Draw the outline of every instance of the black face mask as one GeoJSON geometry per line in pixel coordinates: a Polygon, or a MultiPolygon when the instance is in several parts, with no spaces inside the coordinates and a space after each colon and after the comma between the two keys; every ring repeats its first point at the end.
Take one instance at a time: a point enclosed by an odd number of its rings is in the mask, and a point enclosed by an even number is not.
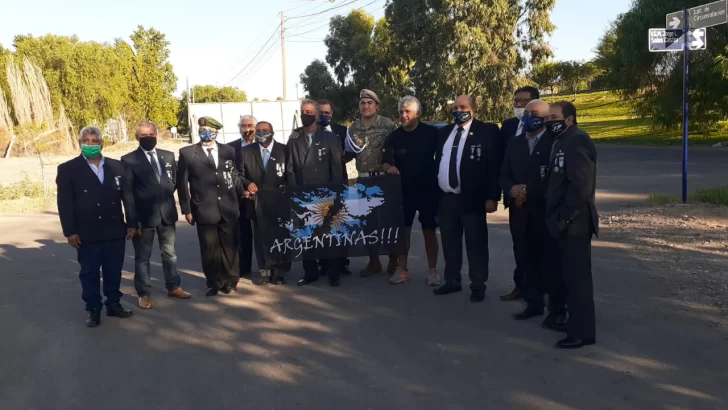
{"type": "Polygon", "coordinates": [[[139,143],[142,148],[147,151],[151,151],[152,150],[156,147],[157,143],[157,139],[156,137],[152,137],[146,136],[148,137],[140,137],[139,139],[139,143]]]}
{"type": "Polygon", "coordinates": [[[553,120],[545,122],[546,129],[548,133],[551,137],[556,137],[565,131],[567,127],[565,120],[553,120]]]}
{"type": "Polygon", "coordinates": [[[301,118],[302,124],[304,128],[308,128],[309,127],[316,122],[316,117],[315,115],[307,114],[301,114],[301,118]]]}

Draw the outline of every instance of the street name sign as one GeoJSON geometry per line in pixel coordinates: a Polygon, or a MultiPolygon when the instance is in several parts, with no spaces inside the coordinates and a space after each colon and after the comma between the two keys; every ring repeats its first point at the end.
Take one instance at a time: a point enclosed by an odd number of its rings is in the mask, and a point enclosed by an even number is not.
{"type": "MultiPolygon", "coordinates": [[[[704,28],[728,23],[728,0],[720,0],[715,2],[710,3],[695,7],[689,8],[689,28],[704,28]]],[[[666,15],[666,27],[670,29],[680,29],[684,28],[684,12],[681,10],[666,15]]]]}
{"type": "MultiPolygon", "coordinates": [[[[671,29],[655,28],[649,30],[648,38],[649,52],[683,52],[685,37],[682,29],[671,29]]],[[[690,50],[694,51],[699,50],[705,50],[707,46],[707,34],[705,29],[695,29],[688,32],[688,43],[690,50]]]]}

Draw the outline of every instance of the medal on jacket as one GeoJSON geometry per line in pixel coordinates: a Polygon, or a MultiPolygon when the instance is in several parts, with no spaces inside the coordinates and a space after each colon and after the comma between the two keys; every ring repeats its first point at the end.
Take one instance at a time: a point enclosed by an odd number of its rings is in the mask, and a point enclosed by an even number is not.
{"type": "Polygon", "coordinates": [[[114,178],[116,186],[117,186],[117,190],[121,190],[120,184],[121,176],[115,176],[114,178]]]}
{"type": "Polygon", "coordinates": [[[559,158],[559,167],[563,168],[564,166],[564,158],[563,153],[559,158]]]}
{"type": "Polygon", "coordinates": [[[169,179],[173,179],[172,176],[171,170],[172,164],[168,163],[166,163],[165,166],[166,174],[169,179]]]}
{"type": "Polygon", "coordinates": [[[475,148],[476,148],[475,146],[471,146],[471,152],[470,159],[474,159],[475,158],[474,156],[475,148]]]}
{"type": "Polygon", "coordinates": [[[318,157],[318,161],[323,161],[323,155],[325,155],[326,149],[327,148],[319,148],[318,150],[317,148],[318,157]]]}
{"type": "Polygon", "coordinates": [[[540,166],[540,175],[541,179],[544,179],[546,174],[546,166],[542,166],[544,165],[540,166]]]}
{"type": "Polygon", "coordinates": [[[285,164],[281,163],[276,163],[276,174],[278,177],[282,177],[285,170],[285,164]]]}
{"type": "Polygon", "coordinates": [[[478,145],[476,149],[477,155],[477,160],[480,161],[481,155],[481,145],[478,145]]]}

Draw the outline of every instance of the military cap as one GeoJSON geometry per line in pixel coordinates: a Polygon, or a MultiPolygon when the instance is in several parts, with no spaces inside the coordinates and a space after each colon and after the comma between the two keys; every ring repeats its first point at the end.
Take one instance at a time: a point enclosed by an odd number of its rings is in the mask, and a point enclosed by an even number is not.
{"type": "Polygon", "coordinates": [[[223,125],[219,122],[213,118],[208,116],[203,116],[198,119],[198,125],[201,127],[205,126],[219,130],[219,129],[223,128],[223,125]]]}
{"type": "Polygon", "coordinates": [[[378,97],[373,91],[366,89],[362,89],[359,97],[360,99],[365,98],[369,98],[373,100],[378,104],[380,104],[380,101],[378,97]]]}

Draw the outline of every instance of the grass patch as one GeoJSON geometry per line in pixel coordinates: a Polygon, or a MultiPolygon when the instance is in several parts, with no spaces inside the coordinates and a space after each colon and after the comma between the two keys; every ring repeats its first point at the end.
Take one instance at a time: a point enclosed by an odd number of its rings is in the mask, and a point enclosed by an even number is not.
{"type": "MultiPolygon", "coordinates": [[[[724,206],[728,206],[728,186],[718,187],[698,190],[688,196],[688,203],[700,203],[724,206]]],[[[656,206],[680,203],[681,199],[677,196],[658,194],[650,194],[647,199],[648,204],[651,205],[656,206]]]]}
{"type": "MultiPolygon", "coordinates": [[[[649,118],[641,119],[633,114],[630,102],[622,100],[618,94],[610,91],[600,91],[591,93],[577,94],[575,102],[578,114],[579,126],[588,133],[597,143],[616,143],[640,145],[682,145],[682,129],[666,130],[654,127],[649,118]]],[[[722,123],[717,131],[697,132],[691,132],[689,138],[690,145],[709,145],[728,140],[728,128],[722,123]]],[[[559,96],[554,98],[573,101],[573,96],[559,96]]],[[[546,97],[547,101],[551,101],[550,97],[546,97]]]]}
{"type": "Polygon", "coordinates": [[[25,175],[23,180],[18,183],[5,186],[0,186],[0,200],[16,200],[24,198],[40,198],[44,197],[44,193],[43,184],[32,180],[26,175],[25,175]]]}
{"type": "Polygon", "coordinates": [[[647,199],[649,205],[657,206],[678,203],[681,199],[676,196],[665,195],[661,194],[650,194],[647,199]]]}

